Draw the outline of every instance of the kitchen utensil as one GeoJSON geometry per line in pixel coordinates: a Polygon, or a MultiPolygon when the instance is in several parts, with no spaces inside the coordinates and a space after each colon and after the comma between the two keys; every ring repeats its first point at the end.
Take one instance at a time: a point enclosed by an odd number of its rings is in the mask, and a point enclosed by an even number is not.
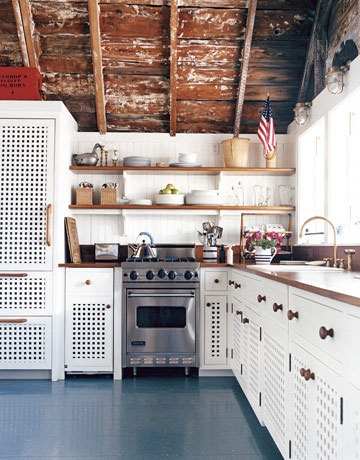
{"type": "Polygon", "coordinates": [[[289,206],[293,206],[295,202],[295,187],[293,187],[285,185],[279,185],[278,188],[279,198],[279,202],[280,206],[285,206],[283,205],[289,206]]]}
{"type": "Polygon", "coordinates": [[[100,261],[117,261],[118,259],[119,250],[119,246],[116,242],[116,244],[95,244],[95,260],[100,261]]]}
{"type": "Polygon", "coordinates": [[[119,185],[113,182],[107,182],[102,185],[102,188],[109,189],[116,189],[118,186],[119,185]]]}
{"type": "Polygon", "coordinates": [[[189,163],[179,162],[177,163],[173,163],[169,164],[169,167],[202,167],[202,164],[200,163],[189,163]]]}
{"type": "Polygon", "coordinates": [[[147,232],[140,232],[140,233],[137,238],[135,244],[128,244],[129,248],[133,251],[131,257],[136,258],[156,258],[157,256],[157,252],[155,248],[153,247],[154,241],[152,235],[147,232]],[[142,236],[146,236],[150,239],[150,244],[145,242],[147,240],[143,239],[141,244],[137,243],[138,239],[142,236]]]}
{"type": "Polygon", "coordinates": [[[100,145],[101,144],[96,143],[93,148],[92,153],[74,154],[72,156],[74,163],[78,166],[96,166],[99,160],[97,149],[101,148],[101,152],[103,150],[104,146],[100,145]]]}
{"type": "Polygon", "coordinates": [[[78,188],[93,188],[93,186],[90,182],[82,181],[81,183],[80,181],[78,188]]]}
{"type": "Polygon", "coordinates": [[[271,192],[270,187],[261,185],[256,185],[253,187],[254,201],[254,205],[257,206],[268,206],[271,194],[271,192]]]}
{"type": "Polygon", "coordinates": [[[203,225],[203,230],[206,232],[210,232],[212,226],[210,222],[205,222],[201,225],[203,225]]]}
{"type": "Polygon", "coordinates": [[[185,196],[182,194],[158,194],[155,196],[155,200],[156,204],[163,205],[184,205],[184,200],[185,196]]]}
{"type": "Polygon", "coordinates": [[[151,206],[152,204],[152,200],[148,199],[131,199],[129,202],[130,205],[136,205],[147,206],[151,206]]]}

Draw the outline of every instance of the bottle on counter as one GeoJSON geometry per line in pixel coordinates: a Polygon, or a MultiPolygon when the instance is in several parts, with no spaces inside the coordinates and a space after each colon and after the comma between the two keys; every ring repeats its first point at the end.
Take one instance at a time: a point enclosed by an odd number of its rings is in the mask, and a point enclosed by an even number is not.
{"type": "Polygon", "coordinates": [[[224,245],[221,245],[221,247],[219,251],[219,263],[224,263],[225,265],[225,252],[224,245]]]}
{"type": "Polygon", "coordinates": [[[233,264],[233,254],[232,245],[229,245],[227,252],[227,263],[229,264],[233,264]]]}

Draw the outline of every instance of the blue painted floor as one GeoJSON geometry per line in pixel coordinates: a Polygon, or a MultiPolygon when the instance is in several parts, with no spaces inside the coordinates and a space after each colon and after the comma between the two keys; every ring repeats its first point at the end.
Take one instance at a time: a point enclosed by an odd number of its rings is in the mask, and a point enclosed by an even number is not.
{"type": "Polygon", "coordinates": [[[232,378],[163,377],[141,377],[115,382],[106,378],[79,378],[53,383],[46,381],[0,381],[0,459],[5,460],[23,459],[36,460],[40,459],[145,460],[199,459],[214,460],[281,460],[282,458],[266,429],[260,426],[237,382],[232,378]]]}

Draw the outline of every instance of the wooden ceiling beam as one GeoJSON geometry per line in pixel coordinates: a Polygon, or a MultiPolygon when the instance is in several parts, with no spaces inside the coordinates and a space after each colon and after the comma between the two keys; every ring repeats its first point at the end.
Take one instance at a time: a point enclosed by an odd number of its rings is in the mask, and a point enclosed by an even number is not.
{"type": "Polygon", "coordinates": [[[12,0],[18,34],[23,62],[25,67],[35,67],[40,71],[38,52],[38,48],[36,44],[34,30],[34,23],[30,5],[28,0],[12,0]]]}
{"type": "Polygon", "coordinates": [[[250,0],[247,18],[246,26],[245,39],[243,51],[242,60],[239,79],[239,83],[235,116],[234,131],[234,137],[239,137],[241,121],[242,112],[245,98],[245,94],[248,72],[249,63],[251,51],[251,46],[253,34],[256,12],[257,4],[257,0],[250,0]]]}
{"type": "Polygon", "coordinates": [[[178,24],[179,17],[178,16],[178,0],[171,0],[170,32],[170,136],[175,136],[176,134],[177,103],[177,46],[178,24]]]}
{"type": "Polygon", "coordinates": [[[12,0],[12,2],[17,29],[17,33],[19,41],[22,58],[24,67],[29,67],[29,60],[27,48],[26,44],[26,40],[24,30],[21,12],[20,6],[18,0],[12,0]]]}
{"type": "Polygon", "coordinates": [[[105,134],[106,132],[105,96],[103,72],[102,65],[102,56],[100,32],[99,7],[98,0],[88,0],[89,19],[92,55],[93,73],[95,89],[95,96],[96,110],[97,124],[100,134],[105,134]]]}

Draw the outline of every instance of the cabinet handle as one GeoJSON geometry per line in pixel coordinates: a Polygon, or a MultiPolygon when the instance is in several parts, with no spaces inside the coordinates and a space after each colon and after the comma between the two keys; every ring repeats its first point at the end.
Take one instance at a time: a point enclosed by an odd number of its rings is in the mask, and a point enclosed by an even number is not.
{"type": "Polygon", "coordinates": [[[51,215],[52,209],[52,205],[50,204],[48,204],[46,211],[46,240],[47,246],[51,246],[50,225],[51,215]]]}
{"type": "Polygon", "coordinates": [[[211,303],[209,302],[205,305],[208,307],[212,306],[211,305],[211,303]]]}
{"type": "Polygon", "coordinates": [[[304,368],[303,368],[300,369],[300,374],[306,381],[311,380],[309,379],[315,380],[315,375],[313,371],[312,373],[310,369],[305,370],[304,368]]]}
{"type": "Polygon", "coordinates": [[[85,284],[86,282],[86,285],[91,285],[91,280],[86,280],[85,284]]]}
{"type": "Polygon", "coordinates": [[[283,305],[281,304],[274,303],[273,306],[273,311],[276,312],[279,310],[283,311],[283,305]]]}
{"type": "Polygon", "coordinates": [[[266,301],[266,296],[263,296],[259,294],[257,297],[257,300],[260,304],[262,301],[266,301]]]}
{"type": "Polygon", "coordinates": [[[0,319],[0,323],[26,323],[27,321],[27,319],[25,318],[18,318],[16,319],[0,319]]]}
{"type": "Polygon", "coordinates": [[[249,319],[248,318],[244,318],[242,321],[243,324],[245,324],[249,323],[249,319]]]}
{"type": "Polygon", "coordinates": [[[235,312],[237,316],[240,315],[242,315],[243,312],[239,310],[235,310],[237,311],[235,312]]]}
{"type": "Polygon", "coordinates": [[[10,273],[12,274],[6,273],[0,273],[0,277],[26,277],[29,275],[26,273],[10,273]]]}
{"type": "Polygon", "coordinates": [[[111,307],[110,303],[109,305],[108,303],[106,306],[107,309],[110,309],[111,307]]]}
{"type": "Polygon", "coordinates": [[[322,326],[319,330],[319,335],[322,340],[324,340],[328,337],[334,337],[334,330],[335,329],[331,328],[327,330],[326,327],[322,326]]]}
{"type": "Polygon", "coordinates": [[[291,310],[289,310],[287,315],[289,320],[291,321],[292,320],[295,318],[299,319],[297,318],[299,318],[299,314],[298,312],[294,312],[291,310]]]}
{"type": "Polygon", "coordinates": [[[215,279],[214,281],[216,285],[217,284],[219,283],[219,279],[215,279]]]}
{"type": "Polygon", "coordinates": [[[234,285],[235,281],[229,280],[228,282],[229,286],[234,285]]]}
{"type": "Polygon", "coordinates": [[[241,285],[237,283],[235,283],[235,287],[234,285],[235,289],[241,288],[241,285]]]}

